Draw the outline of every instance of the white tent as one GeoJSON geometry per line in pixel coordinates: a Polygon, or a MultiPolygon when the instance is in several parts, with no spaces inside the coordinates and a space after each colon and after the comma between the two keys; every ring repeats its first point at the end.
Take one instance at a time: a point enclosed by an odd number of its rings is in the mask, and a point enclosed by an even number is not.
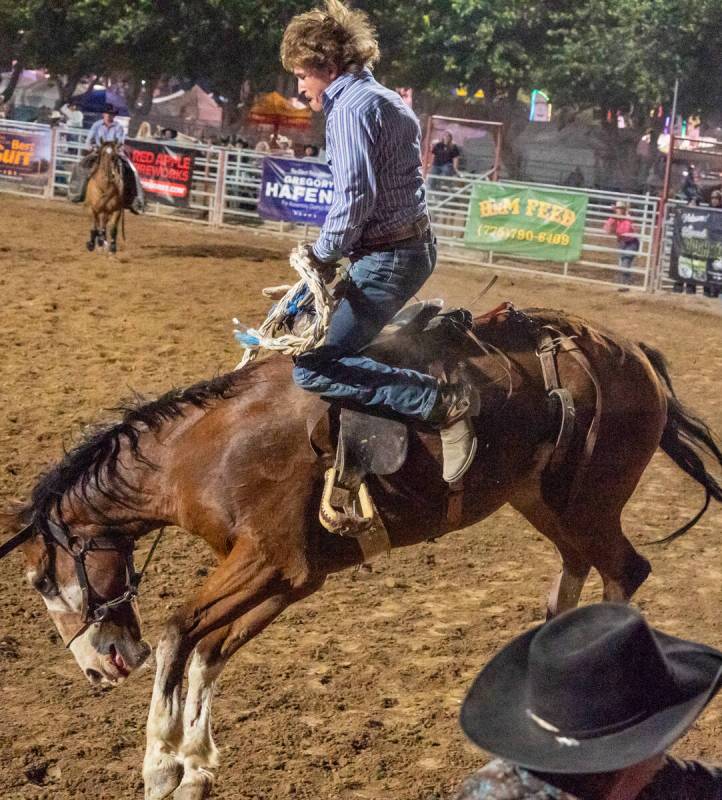
{"type": "MultiPolygon", "coordinates": [[[[44,77],[44,73],[39,70],[23,70],[20,75],[19,79],[16,86],[16,92],[21,89],[28,86],[44,77]]],[[[4,91],[4,90],[9,83],[12,75],[10,71],[0,73],[0,92],[4,91]]]]}
{"type": "Polygon", "coordinates": [[[39,108],[44,106],[52,109],[60,98],[61,94],[60,90],[56,82],[45,77],[17,88],[16,88],[13,98],[13,102],[17,105],[30,106],[30,107],[39,108]]]}
{"type": "Polygon", "coordinates": [[[153,120],[157,118],[165,123],[169,118],[175,118],[181,123],[186,125],[216,127],[220,126],[222,121],[222,110],[209,94],[202,90],[199,86],[195,85],[189,90],[185,91],[181,90],[165,97],[158,97],[153,99],[149,119],[153,120]]]}

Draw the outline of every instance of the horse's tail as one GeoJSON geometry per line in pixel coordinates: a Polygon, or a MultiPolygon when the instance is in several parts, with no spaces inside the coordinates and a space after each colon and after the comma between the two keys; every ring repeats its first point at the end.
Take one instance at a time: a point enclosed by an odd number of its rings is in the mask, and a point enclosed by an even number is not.
{"type": "Polygon", "coordinates": [[[704,506],[692,520],[676,531],[655,543],[664,543],[672,541],[685,533],[698,522],[707,509],[712,498],[722,503],[722,485],[707,471],[702,457],[705,453],[714,459],[722,466],[722,447],[709,427],[703,420],[684,406],[677,397],[672,384],[665,358],[660,352],[642,343],[638,344],[642,350],[665,387],[668,407],[667,422],[662,435],[660,447],[681,469],[705,488],[706,496],[704,506]]]}

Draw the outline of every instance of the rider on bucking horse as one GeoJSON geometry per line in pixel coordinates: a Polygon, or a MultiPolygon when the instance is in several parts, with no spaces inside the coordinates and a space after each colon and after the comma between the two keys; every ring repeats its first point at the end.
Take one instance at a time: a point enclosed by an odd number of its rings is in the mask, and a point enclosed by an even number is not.
{"type": "Polygon", "coordinates": [[[86,183],[97,162],[97,152],[104,143],[113,142],[118,144],[118,155],[122,164],[124,185],[128,187],[125,200],[125,204],[133,213],[138,214],[144,210],[144,194],[138,174],[130,160],[122,149],[125,138],[125,130],[115,119],[117,112],[116,108],[111,104],[107,104],[103,109],[102,118],[94,123],[90,129],[86,141],[86,149],[90,151],[82,160],[79,165],[79,171],[83,182],[82,187],[78,189],[80,196],[78,202],[84,199],[86,183]]]}
{"type": "Polygon", "coordinates": [[[325,112],[327,156],[334,181],[334,199],[316,242],[307,249],[312,264],[328,282],[333,279],[340,257],[348,256],[351,264],[343,295],[332,317],[323,345],[296,357],[293,378],[299,386],[328,398],[350,401],[372,409],[385,409],[440,429],[444,454],[444,477],[450,484],[461,478],[472,463],[476,450],[476,439],[470,418],[472,388],[464,383],[449,383],[410,369],[395,368],[359,354],[427,280],[436,265],[436,239],[431,230],[421,166],[421,133],[418,119],[397,93],[376,82],[370,69],[380,56],[373,28],[364,12],[348,9],[338,0],[326,0],[326,7],[294,16],[284,33],[281,49],[282,64],[298,78],[299,94],[305,96],[312,110],[325,112]]]}

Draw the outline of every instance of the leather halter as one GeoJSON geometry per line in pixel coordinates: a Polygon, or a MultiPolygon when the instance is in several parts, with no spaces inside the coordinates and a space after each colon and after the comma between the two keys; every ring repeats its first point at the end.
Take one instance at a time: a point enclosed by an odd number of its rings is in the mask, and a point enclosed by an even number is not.
{"type": "MultiPolygon", "coordinates": [[[[115,608],[131,602],[137,597],[140,583],[162,535],[164,529],[161,528],[151,548],[141,571],[136,572],[133,557],[136,542],[132,536],[120,534],[113,536],[98,536],[86,539],[70,535],[66,526],[58,524],[50,519],[45,519],[45,526],[38,531],[45,540],[46,544],[53,543],[65,550],[74,560],[76,575],[82,597],[81,617],[83,625],[66,644],[66,649],[92,625],[102,622],[115,608]],[[85,565],[85,554],[94,551],[113,551],[124,554],[126,565],[126,584],[125,591],[113,599],[96,604],[91,596],[91,589],[85,565]]],[[[33,520],[14,536],[0,547],[0,559],[7,555],[34,535],[35,521],[33,520]]]]}

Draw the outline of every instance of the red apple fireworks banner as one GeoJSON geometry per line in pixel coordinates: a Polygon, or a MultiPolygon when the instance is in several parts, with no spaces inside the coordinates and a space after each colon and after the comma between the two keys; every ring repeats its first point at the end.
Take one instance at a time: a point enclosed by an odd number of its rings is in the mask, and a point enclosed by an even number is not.
{"type": "Polygon", "coordinates": [[[172,206],[187,206],[189,203],[194,164],[195,151],[163,143],[156,143],[144,141],[127,140],[125,146],[138,173],[148,200],[172,206]]]}

